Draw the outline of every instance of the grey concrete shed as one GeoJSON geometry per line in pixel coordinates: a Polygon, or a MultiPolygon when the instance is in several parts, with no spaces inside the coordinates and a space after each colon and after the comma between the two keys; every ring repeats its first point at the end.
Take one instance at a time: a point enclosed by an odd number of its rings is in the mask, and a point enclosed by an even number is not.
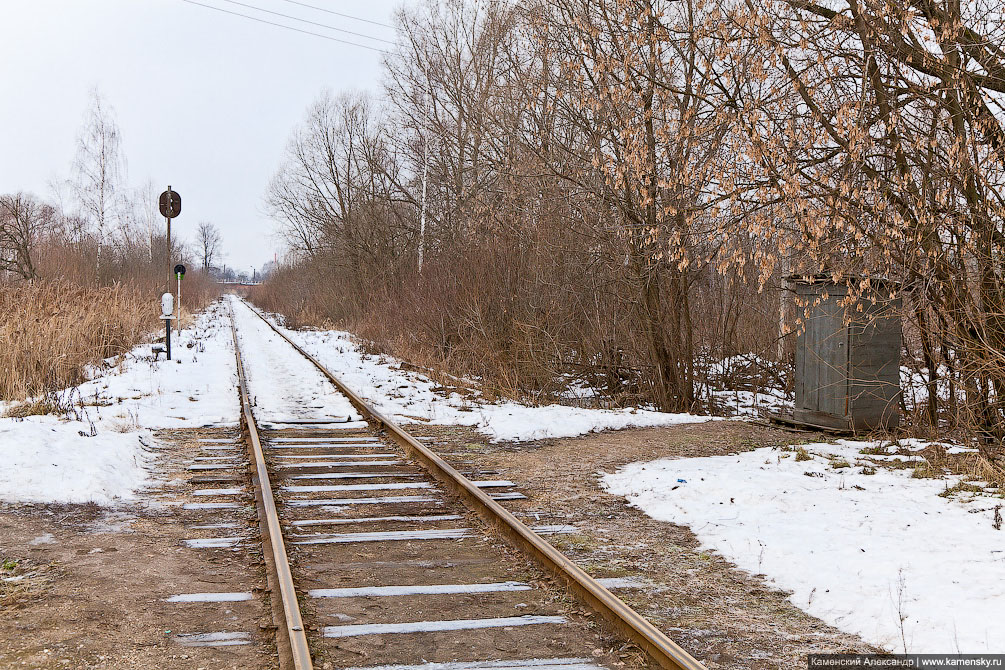
{"type": "Polygon", "coordinates": [[[900,382],[900,360],[902,341],[899,297],[890,297],[895,284],[882,280],[870,279],[868,292],[854,303],[846,306],[850,286],[858,286],[861,278],[834,279],[829,276],[794,276],[787,278],[797,295],[799,304],[808,305],[803,327],[797,334],[795,361],[795,400],[793,419],[797,422],[815,426],[842,430],[863,431],[895,428],[899,422],[900,382]]]}

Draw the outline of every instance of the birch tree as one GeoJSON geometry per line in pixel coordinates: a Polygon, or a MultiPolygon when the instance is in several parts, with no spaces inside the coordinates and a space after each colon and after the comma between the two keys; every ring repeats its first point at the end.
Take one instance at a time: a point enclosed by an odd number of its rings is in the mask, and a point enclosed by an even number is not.
{"type": "Polygon", "coordinates": [[[98,92],[94,90],[84,124],[78,138],[76,156],[73,166],[73,181],[77,198],[82,212],[94,228],[96,240],[95,274],[100,281],[103,248],[110,231],[117,222],[120,188],[125,173],[125,165],[121,150],[121,137],[111,109],[106,104],[98,92]]]}

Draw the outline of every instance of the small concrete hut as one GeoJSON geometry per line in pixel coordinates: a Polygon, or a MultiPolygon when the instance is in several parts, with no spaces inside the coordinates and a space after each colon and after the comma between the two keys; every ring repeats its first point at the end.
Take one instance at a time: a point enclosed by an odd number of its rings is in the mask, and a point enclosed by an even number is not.
{"type": "Polygon", "coordinates": [[[850,288],[860,286],[862,277],[835,279],[828,275],[812,276],[792,276],[787,278],[795,290],[799,304],[808,305],[804,326],[797,334],[795,361],[795,401],[793,420],[807,425],[840,430],[860,431],[891,429],[899,424],[900,380],[900,359],[902,340],[899,297],[892,297],[896,284],[885,280],[868,279],[868,289],[854,302],[847,305],[850,288]]]}

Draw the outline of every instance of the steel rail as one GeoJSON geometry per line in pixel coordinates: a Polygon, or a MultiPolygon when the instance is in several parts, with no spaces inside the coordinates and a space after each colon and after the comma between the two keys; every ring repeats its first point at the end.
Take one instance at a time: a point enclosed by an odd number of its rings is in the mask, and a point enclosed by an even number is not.
{"type": "Polygon", "coordinates": [[[268,567],[273,596],[273,613],[280,634],[282,644],[276,643],[280,650],[280,668],[298,670],[313,670],[313,664],[284,542],[272,488],[257,427],[252,412],[234,316],[231,307],[230,318],[236,359],[243,420],[248,433],[251,458],[252,476],[256,491],[262,535],[268,567]],[[281,602],[277,604],[275,598],[277,586],[281,602]]]}
{"type": "Polygon", "coordinates": [[[533,558],[624,636],[647,652],[659,665],[670,670],[707,670],[704,665],[590,576],[572,561],[481,490],[436,454],[350,389],[318,360],[285,334],[257,310],[242,300],[245,305],[314,365],[361,413],[386,430],[389,436],[414,458],[422,463],[430,473],[519,549],[533,558]]]}

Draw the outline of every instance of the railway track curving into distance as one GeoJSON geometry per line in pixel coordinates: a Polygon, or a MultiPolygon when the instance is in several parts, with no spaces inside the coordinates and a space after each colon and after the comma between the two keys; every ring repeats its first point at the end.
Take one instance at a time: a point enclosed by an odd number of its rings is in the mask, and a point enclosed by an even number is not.
{"type": "Polygon", "coordinates": [[[230,317],[237,362],[242,419],[275,623],[280,668],[308,670],[320,662],[323,668],[439,670],[547,668],[553,670],[600,670],[608,660],[597,646],[598,625],[644,651],[643,665],[680,670],[701,670],[705,667],[550,544],[542,536],[563,530],[554,526],[528,526],[499,503],[522,497],[513,482],[491,478],[494,472],[459,472],[409,432],[375,409],[253,307],[234,298],[230,317]],[[289,346],[314,366],[354,408],[357,418],[307,417],[273,423],[255,416],[255,395],[247,375],[233,304],[253,313],[289,346]],[[565,593],[580,603],[578,611],[562,598],[565,593]],[[565,589],[549,588],[549,579],[565,589]]]}

